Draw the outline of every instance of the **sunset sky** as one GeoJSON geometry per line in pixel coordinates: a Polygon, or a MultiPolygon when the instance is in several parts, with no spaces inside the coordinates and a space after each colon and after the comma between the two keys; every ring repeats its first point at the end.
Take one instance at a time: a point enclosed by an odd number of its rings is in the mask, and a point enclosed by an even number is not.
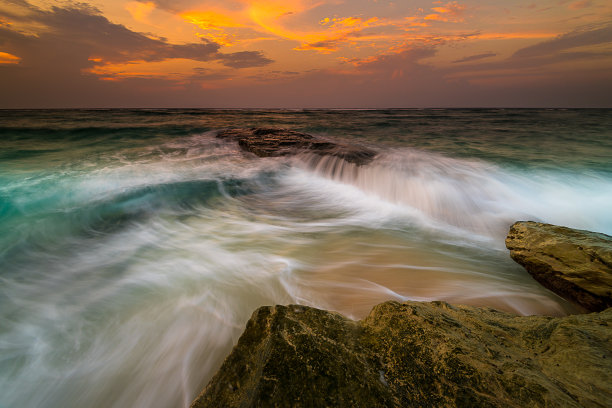
{"type": "Polygon", "coordinates": [[[483,1],[283,0],[142,0],[44,1],[0,0],[0,108],[77,107],[267,107],[290,108],[313,107],[331,108],[430,107],[612,107],[612,2],[608,0],[483,1]]]}

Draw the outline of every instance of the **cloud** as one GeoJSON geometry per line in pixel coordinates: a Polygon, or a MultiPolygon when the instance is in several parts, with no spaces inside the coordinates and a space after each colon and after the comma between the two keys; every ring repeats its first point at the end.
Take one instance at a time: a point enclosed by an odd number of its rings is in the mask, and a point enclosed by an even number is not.
{"type": "Polygon", "coordinates": [[[151,13],[155,8],[155,4],[151,1],[145,2],[132,1],[126,4],[125,8],[136,21],[146,23],[150,23],[148,18],[151,13]]]}
{"type": "Polygon", "coordinates": [[[242,27],[244,24],[237,19],[224,13],[216,11],[206,10],[208,11],[190,11],[179,14],[181,17],[187,21],[205,30],[221,30],[221,28],[234,27],[242,27]]]}
{"type": "Polygon", "coordinates": [[[462,59],[452,61],[452,63],[459,63],[470,62],[480,60],[487,58],[496,56],[497,54],[496,53],[488,52],[489,53],[484,53],[470,56],[462,58],[462,59]]]}
{"type": "Polygon", "coordinates": [[[591,29],[588,28],[574,31],[564,34],[552,40],[539,43],[516,51],[513,56],[518,58],[535,57],[551,54],[578,47],[602,44],[612,42],[612,23],[599,28],[591,29]]]}
{"type": "Polygon", "coordinates": [[[235,70],[253,67],[261,67],[273,62],[260,51],[222,52],[220,44],[206,39],[186,44],[173,43],[163,38],[133,31],[122,25],[111,22],[95,8],[74,3],[64,7],[38,8],[22,0],[12,0],[13,8],[0,8],[0,19],[8,24],[0,24],[0,51],[7,54],[4,59],[14,61],[8,54],[20,58],[19,63],[0,63],[0,107],[84,107],[169,105],[185,106],[187,100],[196,105],[202,97],[202,93],[229,83],[238,76],[235,70]],[[207,73],[197,68],[211,69],[207,73]]]}
{"type": "MultiPolygon", "coordinates": [[[[298,43],[291,49],[302,51],[314,51],[324,54],[336,52],[350,52],[363,54],[363,49],[389,50],[389,48],[403,42],[407,33],[421,31],[429,25],[422,9],[415,9],[402,6],[402,12],[390,13],[386,6],[378,5],[370,5],[364,8],[351,5],[347,2],[311,0],[230,0],[223,2],[215,2],[211,0],[181,0],[174,2],[163,0],[152,0],[158,8],[174,13],[199,28],[198,35],[224,45],[244,44],[248,41],[273,40],[287,40],[298,43]],[[382,11],[386,16],[374,14],[382,11]],[[356,8],[361,11],[357,14],[353,14],[356,8]]],[[[455,1],[444,3],[436,1],[436,6],[431,9],[437,13],[428,18],[435,18],[440,21],[456,23],[463,21],[463,15],[467,7],[455,1]]]]}
{"type": "MultiPolygon", "coordinates": [[[[465,80],[475,85],[502,88],[506,86],[531,86],[535,89],[547,86],[550,91],[555,83],[560,89],[565,89],[572,84],[582,83],[586,89],[574,93],[582,95],[583,101],[588,92],[591,92],[602,106],[609,106],[609,101],[601,96],[607,82],[612,84],[612,51],[608,48],[579,48],[609,43],[612,38],[612,25],[588,27],[573,31],[519,50],[509,57],[499,61],[485,62],[479,61],[484,54],[468,57],[453,62],[474,62],[446,68],[445,77],[451,80],[465,80]]],[[[525,89],[525,95],[534,95],[536,91],[525,89]]]]}
{"type": "Polygon", "coordinates": [[[227,54],[221,54],[221,62],[226,66],[233,68],[239,68],[258,67],[267,65],[273,62],[272,60],[265,57],[262,52],[258,51],[243,51],[227,54]]]}
{"type": "Polygon", "coordinates": [[[425,58],[436,56],[436,49],[431,46],[425,46],[406,49],[396,53],[379,55],[377,56],[354,62],[358,69],[370,71],[383,71],[392,72],[398,69],[404,69],[420,65],[419,61],[425,58]]]}
{"type": "MultiPolygon", "coordinates": [[[[362,10],[352,2],[308,0],[228,0],[220,3],[209,0],[141,0],[142,7],[130,0],[115,4],[114,15],[126,20],[110,21],[95,8],[70,1],[45,2],[57,7],[37,8],[22,0],[9,0],[10,7],[0,6],[0,52],[20,59],[18,63],[1,63],[16,60],[0,53],[0,106],[5,107],[96,107],[115,106],[290,107],[527,106],[555,104],[610,106],[612,91],[612,58],[608,47],[610,24],[576,30],[555,38],[559,24],[504,22],[475,26],[463,18],[482,22],[483,12],[477,8],[462,9],[458,3],[436,2],[428,9],[416,9],[413,4],[361,1],[362,10]],[[149,25],[156,34],[188,39],[186,44],[129,29],[134,17],[156,23],[170,10],[184,36],[149,25]],[[465,55],[456,56],[458,41],[488,41],[484,53],[481,44],[465,43],[465,55]],[[293,50],[338,51],[337,55],[315,55],[293,50]],[[258,48],[269,49],[279,61],[271,68],[272,60],[258,48]],[[448,23],[424,19],[431,13],[446,19],[448,23]],[[524,44],[534,44],[502,59],[524,44]],[[235,48],[231,54],[224,45],[230,42],[235,48]],[[123,9],[131,3],[131,16],[123,9]],[[203,40],[189,40],[194,33],[203,40]]],[[[557,9],[568,14],[567,7],[573,0],[568,0],[557,9]]],[[[170,21],[162,27],[174,27],[170,21]]]]}
{"type": "Polygon", "coordinates": [[[308,43],[304,43],[299,46],[293,49],[302,51],[306,50],[312,50],[320,52],[325,54],[333,52],[339,50],[340,46],[345,43],[351,39],[351,35],[344,33],[339,35],[329,37],[322,40],[312,42],[308,43]]]}
{"type": "Polygon", "coordinates": [[[373,17],[366,20],[358,18],[327,18],[320,21],[319,25],[326,26],[327,30],[311,34],[300,39],[301,45],[293,49],[298,50],[313,50],[326,54],[350,47],[357,50],[366,47],[381,53],[382,55],[396,53],[403,49],[419,47],[426,45],[438,45],[444,42],[460,41],[477,35],[477,33],[440,35],[436,33],[430,34],[421,32],[423,25],[414,18],[403,18],[399,20],[393,20],[373,17]],[[314,36],[315,40],[307,41],[314,36]]]}
{"type": "Polygon", "coordinates": [[[151,2],[157,7],[177,14],[182,11],[189,9],[193,9],[205,3],[205,1],[199,0],[135,0],[141,2],[151,2]]]}
{"type": "Polygon", "coordinates": [[[12,15],[11,19],[25,25],[43,26],[35,36],[25,35],[5,26],[0,28],[4,41],[3,45],[16,50],[26,50],[23,56],[23,63],[34,69],[38,64],[40,69],[51,64],[63,65],[62,61],[55,59],[43,60],[37,52],[43,48],[49,51],[60,50],[66,54],[71,54],[71,67],[78,69],[98,65],[124,63],[137,61],[144,62],[157,62],[169,59],[185,59],[202,62],[218,61],[233,68],[257,67],[273,62],[258,51],[247,51],[237,54],[225,54],[220,51],[221,45],[207,39],[201,39],[198,43],[180,44],[173,44],[162,38],[156,38],[145,34],[132,31],[122,25],[112,23],[96,9],[79,4],[64,8],[55,6],[48,10],[43,10],[23,2],[29,12],[26,16],[12,15]]]}
{"type": "Polygon", "coordinates": [[[431,8],[437,13],[428,14],[423,19],[428,20],[444,22],[459,22],[463,21],[462,16],[467,7],[466,6],[455,1],[453,1],[445,4],[445,5],[431,8]]]}
{"type": "Polygon", "coordinates": [[[0,52],[0,64],[17,64],[19,63],[21,59],[17,56],[10,54],[11,53],[0,52]]]}
{"type": "Polygon", "coordinates": [[[448,14],[454,17],[458,17],[462,15],[466,9],[466,5],[460,4],[456,1],[452,1],[445,4],[444,6],[431,8],[436,12],[444,14],[448,14]]]}

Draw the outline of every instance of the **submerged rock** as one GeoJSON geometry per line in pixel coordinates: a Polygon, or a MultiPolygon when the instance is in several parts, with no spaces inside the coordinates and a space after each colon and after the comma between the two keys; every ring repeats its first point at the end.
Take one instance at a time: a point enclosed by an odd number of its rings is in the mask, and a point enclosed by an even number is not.
{"type": "Polygon", "coordinates": [[[533,407],[556,406],[560,407],[607,406],[612,399],[612,338],[610,329],[612,308],[605,312],[556,318],[539,316],[519,317],[489,309],[450,305],[443,302],[388,302],[377,305],[363,321],[355,322],[338,314],[303,306],[285,306],[263,307],[255,311],[237,345],[199,397],[193,402],[192,407],[402,407],[533,407]]]}
{"type": "Polygon", "coordinates": [[[341,158],[353,164],[362,165],[369,164],[378,153],[368,148],[338,143],[320,139],[308,134],[285,129],[273,128],[252,128],[248,129],[230,129],[219,132],[217,138],[235,140],[245,150],[253,153],[261,157],[269,157],[282,156],[307,151],[321,155],[329,155],[341,158]]]}
{"type": "Polygon", "coordinates": [[[512,225],[506,239],[506,246],[510,251],[511,257],[520,264],[542,285],[563,297],[578,304],[589,311],[600,311],[612,306],[612,237],[603,234],[529,221],[521,221],[512,225]]]}

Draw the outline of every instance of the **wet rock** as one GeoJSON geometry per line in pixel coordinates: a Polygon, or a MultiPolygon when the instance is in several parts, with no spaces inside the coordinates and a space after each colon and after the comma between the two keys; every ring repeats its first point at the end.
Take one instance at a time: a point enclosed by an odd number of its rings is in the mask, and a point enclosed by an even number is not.
{"type": "Polygon", "coordinates": [[[539,316],[519,317],[489,309],[450,305],[443,302],[387,302],[376,306],[364,320],[355,322],[334,313],[302,306],[262,307],[254,313],[237,345],[199,397],[193,402],[192,407],[411,407],[552,407],[606,406],[612,399],[612,338],[610,329],[612,308],[605,312],[556,318],[539,316]]]}
{"type": "Polygon", "coordinates": [[[248,129],[230,129],[219,132],[217,138],[234,140],[238,142],[242,149],[253,153],[261,157],[271,157],[288,155],[306,151],[321,155],[329,155],[341,158],[353,164],[362,165],[370,163],[376,157],[376,152],[368,148],[338,143],[317,138],[311,135],[290,130],[274,128],[252,128],[248,129]]]}
{"type": "Polygon", "coordinates": [[[510,251],[511,257],[525,268],[537,281],[550,290],[590,311],[600,311],[612,306],[612,237],[603,234],[529,221],[521,221],[512,225],[506,239],[506,246],[510,251]]]}

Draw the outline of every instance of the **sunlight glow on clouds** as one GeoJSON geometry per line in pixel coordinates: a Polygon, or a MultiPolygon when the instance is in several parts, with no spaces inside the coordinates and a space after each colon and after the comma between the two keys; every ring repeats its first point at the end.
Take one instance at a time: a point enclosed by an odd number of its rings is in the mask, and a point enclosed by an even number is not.
{"type": "Polygon", "coordinates": [[[0,64],[17,64],[20,62],[21,58],[18,57],[9,53],[1,52],[0,53],[0,64]]]}
{"type": "MultiPolygon", "coordinates": [[[[247,100],[255,100],[263,106],[279,106],[292,95],[300,95],[302,105],[323,106],[330,98],[331,86],[348,90],[345,104],[393,106],[416,105],[425,100],[441,105],[469,104],[504,105],[499,89],[517,88],[512,100],[532,102],[539,83],[568,89],[567,98],[583,101],[612,87],[612,4],[605,0],[547,0],[529,3],[495,0],[485,3],[472,0],[391,2],[364,0],[224,0],[90,0],[80,3],[56,0],[0,0],[0,81],[7,94],[30,105],[36,96],[19,91],[29,87],[45,93],[80,83],[62,104],[91,104],[79,88],[107,94],[111,105],[114,97],[156,103],[151,98],[139,100],[136,91],[159,95],[170,92],[185,104],[199,103],[205,93],[215,89],[217,103],[239,106],[247,100]],[[437,92],[426,97],[409,91],[429,84],[437,92]],[[604,86],[588,85],[589,78],[606,79],[604,86]],[[362,97],[352,95],[359,89],[362,97]]],[[[13,100],[7,96],[0,104],[9,107],[13,100]]],[[[612,101],[604,96],[592,97],[600,102],[612,101]]]]}
{"type": "Polygon", "coordinates": [[[134,20],[147,24],[151,24],[148,18],[151,13],[155,7],[154,3],[149,1],[144,3],[136,1],[132,1],[125,5],[126,10],[130,13],[134,20]]]}

